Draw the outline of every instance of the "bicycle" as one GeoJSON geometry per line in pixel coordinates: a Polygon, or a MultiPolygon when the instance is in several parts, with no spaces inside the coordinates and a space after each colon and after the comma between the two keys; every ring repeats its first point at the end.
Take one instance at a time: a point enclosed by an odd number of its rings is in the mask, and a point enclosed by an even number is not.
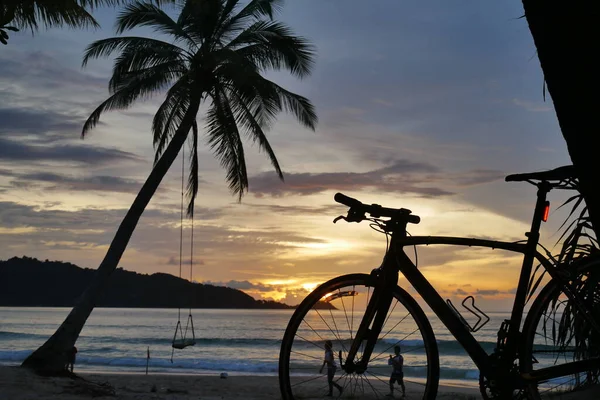
{"type": "Polygon", "coordinates": [[[547,219],[549,207],[547,196],[552,189],[573,189],[577,187],[573,165],[547,171],[506,176],[506,181],[531,183],[537,187],[537,197],[530,230],[522,242],[506,242],[475,238],[435,236],[409,236],[406,229],[408,223],[417,224],[421,220],[408,209],[387,208],[376,204],[368,205],[338,192],[334,200],[350,208],[347,215],[338,217],[333,221],[361,222],[366,219],[389,239],[382,265],[367,274],[356,273],[337,277],[318,286],[297,307],[288,324],[281,345],[279,361],[279,380],[283,400],[318,398],[322,396],[326,377],[317,373],[322,359],[323,344],[327,338],[333,339],[340,371],[335,380],[344,384],[342,397],[379,398],[389,392],[387,354],[397,344],[401,346],[404,359],[404,375],[411,398],[434,399],[437,395],[440,371],[438,346],[430,322],[416,300],[397,284],[400,271],[471,358],[480,371],[479,386],[484,399],[528,398],[533,399],[559,398],[600,399],[600,257],[590,256],[570,263],[558,264],[548,251],[545,257],[538,250],[541,223],[547,219]],[[524,254],[510,319],[501,323],[495,350],[489,355],[472,334],[488,321],[480,322],[487,316],[472,303],[471,311],[480,319],[472,327],[449,300],[445,301],[422,274],[403,248],[416,246],[435,244],[491,248],[524,254]],[[540,290],[541,277],[535,278],[534,260],[538,261],[550,279],[540,290]],[[525,316],[525,306],[535,293],[533,300],[525,316]]]}

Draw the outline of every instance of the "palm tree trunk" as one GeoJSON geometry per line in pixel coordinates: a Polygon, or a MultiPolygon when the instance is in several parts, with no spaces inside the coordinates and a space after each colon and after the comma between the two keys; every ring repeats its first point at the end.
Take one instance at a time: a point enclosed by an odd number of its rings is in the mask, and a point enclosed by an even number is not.
{"type": "Polygon", "coordinates": [[[573,164],[578,174],[580,183],[580,191],[584,198],[587,206],[596,237],[600,239],[600,190],[598,190],[600,168],[598,162],[599,152],[594,140],[600,133],[600,122],[597,116],[600,109],[600,80],[598,76],[600,69],[600,59],[596,54],[600,48],[598,40],[600,36],[600,6],[592,1],[522,0],[525,14],[537,51],[548,90],[552,98],[559,124],[573,164]]]}
{"type": "Polygon", "coordinates": [[[200,97],[192,101],[181,123],[163,154],[154,167],[119,227],[103,260],[97,270],[93,281],[78,300],[74,307],[57,331],[39,348],[23,361],[22,366],[31,368],[41,372],[50,373],[58,373],[62,372],[67,361],[67,352],[73,347],[99,296],[103,291],[112,273],[117,267],[138,222],[142,214],[165,175],[176,158],[185,141],[199,108],[200,97]]]}

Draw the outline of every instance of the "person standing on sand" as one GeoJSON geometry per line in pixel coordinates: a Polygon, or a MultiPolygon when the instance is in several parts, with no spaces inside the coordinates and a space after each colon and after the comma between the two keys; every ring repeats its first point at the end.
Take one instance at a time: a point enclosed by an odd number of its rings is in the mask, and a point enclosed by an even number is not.
{"type": "Polygon", "coordinates": [[[66,363],[65,368],[68,372],[70,370],[71,373],[73,373],[74,365],[76,359],[77,349],[74,345],[67,353],[67,365],[66,363]]]}
{"type": "Polygon", "coordinates": [[[333,394],[333,385],[338,389],[340,395],[342,394],[343,390],[342,386],[333,381],[335,374],[337,366],[336,365],[332,348],[332,344],[331,340],[326,340],[325,344],[325,348],[324,361],[318,373],[322,373],[324,366],[327,365],[327,377],[328,381],[329,389],[327,396],[331,397],[333,394]]]}
{"type": "Polygon", "coordinates": [[[399,345],[396,345],[394,348],[395,356],[390,355],[390,357],[387,364],[393,367],[389,382],[390,392],[388,395],[389,397],[393,397],[394,388],[393,385],[397,381],[402,390],[402,397],[405,397],[405,386],[403,380],[403,365],[404,361],[403,357],[400,353],[401,349],[399,345]]]}

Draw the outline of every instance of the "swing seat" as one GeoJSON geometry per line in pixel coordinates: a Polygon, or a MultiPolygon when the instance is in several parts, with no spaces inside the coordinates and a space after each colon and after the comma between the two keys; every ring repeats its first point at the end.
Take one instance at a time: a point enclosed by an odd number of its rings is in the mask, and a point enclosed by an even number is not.
{"type": "Polygon", "coordinates": [[[173,340],[172,345],[173,348],[178,349],[183,349],[189,346],[192,346],[196,344],[196,343],[195,339],[191,338],[185,338],[183,339],[177,339],[173,340]]]}

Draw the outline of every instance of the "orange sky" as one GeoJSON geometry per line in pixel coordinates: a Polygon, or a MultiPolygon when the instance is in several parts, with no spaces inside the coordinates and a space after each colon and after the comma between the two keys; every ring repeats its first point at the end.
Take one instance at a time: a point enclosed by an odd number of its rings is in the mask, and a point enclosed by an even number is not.
{"type": "MultiPolygon", "coordinates": [[[[451,4],[439,0],[435,5],[374,2],[367,16],[358,0],[346,1],[343,9],[328,1],[287,2],[281,18],[316,44],[319,53],[313,75],[300,83],[280,73],[272,77],[288,88],[307,96],[315,103],[320,121],[316,132],[305,131],[284,114],[268,134],[287,178],[279,183],[264,156],[248,143],[249,192],[240,205],[228,192],[220,166],[206,147],[202,147],[193,277],[197,281],[237,287],[254,296],[296,303],[313,287],[336,275],[353,272],[367,272],[380,264],[386,239],[364,224],[332,224],[332,219],[346,211],[332,200],[338,190],[365,202],[412,209],[423,221],[409,230],[414,235],[480,236],[511,241],[525,238],[536,192],[526,184],[502,182],[506,174],[554,168],[570,162],[551,104],[543,101],[541,71],[519,2],[451,4]]],[[[26,256],[70,262],[94,269],[103,257],[117,227],[150,170],[153,158],[150,123],[160,99],[150,100],[126,112],[107,114],[98,128],[82,142],[78,137],[84,119],[106,97],[111,60],[99,61],[82,70],[80,66],[83,49],[89,42],[110,36],[116,10],[99,10],[103,30],[77,32],[56,29],[33,37],[26,33],[14,34],[0,56],[0,258],[26,256]]],[[[494,251],[433,247],[419,249],[419,266],[445,297],[457,299],[473,293],[488,310],[507,310],[518,275],[519,261],[515,255],[494,251]]],[[[177,160],[141,220],[119,266],[142,273],[166,272],[179,275],[179,213],[181,166],[177,160]]],[[[556,213],[544,230],[543,243],[553,246],[562,216],[556,213]]],[[[189,225],[186,221],[184,259],[189,262],[189,225]]],[[[553,210],[565,196],[553,200],[553,210]]]]}

